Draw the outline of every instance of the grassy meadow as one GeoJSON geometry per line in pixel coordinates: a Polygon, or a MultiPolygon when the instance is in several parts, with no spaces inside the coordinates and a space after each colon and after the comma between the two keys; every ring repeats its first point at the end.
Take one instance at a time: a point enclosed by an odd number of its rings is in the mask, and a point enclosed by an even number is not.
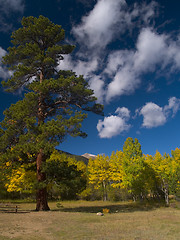
{"type": "Polygon", "coordinates": [[[141,204],[130,202],[121,202],[117,203],[96,201],[92,202],[80,201],[66,201],[61,203],[63,207],[57,207],[56,202],[50,202],[51,211],[47,212],[35,212],[35,203],[13,203],[18,204],[19,208],[18,212],[14,213],[11,211],[0,211],[0,240],[7,240],[11,239],[18,240],[62,240],[60,239],[71,240],[75,239],[80,240],[152,240],[180,240],[180,203],[173,201],[169,207],[165,207],[161,205],[141,204]],[[103,210],[110,213],[105,213],[104,216],[97,216],[96,213],[103,210]]]}

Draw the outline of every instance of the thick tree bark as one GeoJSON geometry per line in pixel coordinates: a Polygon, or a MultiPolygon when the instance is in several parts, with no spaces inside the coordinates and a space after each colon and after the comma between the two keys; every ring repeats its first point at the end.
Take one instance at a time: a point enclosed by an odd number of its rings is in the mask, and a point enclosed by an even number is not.
{"type": "MultiPolygon", "coordinates": [[[[43,149],[40,149],[40,151],[37,156],[36,162],[37,172],[37,179],[39,184],[36,195],[36,210],[39,211],[46,211],[50,210],[47,200],[47,188],[42,185],[46,183],[44,183],[46,179],[46,175],[43,171],[42,173],[42,165],[46,160],[46,159],[43,153],[43,149]]],[[[42,94],[40,94],[39,101],[38,106],[39,104],[38,113],[38,125],[44,123],[44,118],[45,120],[44,113],[44,100],[42,94]]],[[[41,70],[40,77],[40,83],[42,83],[44,76],[43,77],[43,73],[41,70]]]]}
{"type": "Polygon", "coordinates": [[[42,165],[45,160],[44,157],[43,152],[41,149],[39,154],[38,152],[37,161],[36,159],[37,169],[37,179],[39,184],[36,195],[36,210],[39,211],[46,211],[50,210],[50,209],[47,202],[47,191],[46,187],[40,185],[42,184],[43,184],[46,179],[46,175],[43,171],[42,173],[42,165]]]}

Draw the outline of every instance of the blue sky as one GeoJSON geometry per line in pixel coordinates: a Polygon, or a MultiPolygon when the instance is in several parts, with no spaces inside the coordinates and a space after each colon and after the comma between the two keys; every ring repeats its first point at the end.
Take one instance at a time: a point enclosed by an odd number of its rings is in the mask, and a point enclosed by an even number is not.
{"type": "MultiPolygon", "coordinates": [[[[5,55],[10,42],[11,32],[19,28],[22,16],[36,16],[43,15],[47,17],[53,22],[62,26],[66,32],[66,41],[71,44],[75,44],[76,48],[72,54],[65,57],[63,62],[59,65],[59,69],[69,69],[74,71],[78,74],[83,74],[98,98],[98,102],[104,104],[104,117],[99,116],[89,113],[87,118],[84,122],[82,128],[89,136],[85,139],[68,137],[59,147],[59,149],[80,155],[86,152],[94,154],[104,153],[110,155],[112,151],[121,150],[127,137],[138,138],[144,154],[155,154],[156,150],[168,153],[178,147],[180,142],[180,32],[179,28],[180,18],[179,12],[180,2],[176,0],[143,1],[125,0],[41,0],[0,0],[0,78],[5,79],[9,77],[9,73],[1,63],[1,58],[5,55]]],[[[1,87],[0,92],[0,119],[3,119],[3,111],[23,96],[4,93],[1,87]]]]}

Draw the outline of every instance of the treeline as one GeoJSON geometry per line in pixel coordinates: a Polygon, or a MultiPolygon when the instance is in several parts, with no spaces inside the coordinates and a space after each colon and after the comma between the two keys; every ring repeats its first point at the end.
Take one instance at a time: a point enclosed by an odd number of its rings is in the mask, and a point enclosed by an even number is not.
{"type": "Polygon", "coordinates": [[[149,155],[145,155],[142,153],[141,146],[137,139],[128,138],[125,142],[123,147],[123,151],[113,152],[110,157],[104,156],[99,155],[95,160],[90,160],[88,166],[88,177],[89,185],[93,185],[97,189],[102,189],[103,197],[104,200],[108,199],[108,192],[110,193],[115,189],[116,196],[113,197],[118,199],[118,195],[120,192],[126,196],[133,198],[134,201],[139,199],[140,200],[151,198],[156,199],[164,199],[166,204],[169,205],[169,194],[173,194],[177,196],[180,194],[180,149],[177,148],[175,151],[172,151],[172,156],[165,154],[163,156],[157,151],[154,156],[149,155]],[[117,188],[119,191],[118,193],[117,188]]]}
{"type": "Polygon", "coordinates": [[[117,201],[131,199],[135,200],[156,199],[160,200],[164,199],[166,205],[169,205],[169,193],[179,197],[180,195],[180,149],[176,149],[172,152],[172,156],[166,154],[162,155],[157,151],[154,156],[142,154],[141,146],[137,139],[127,138],[123,147],[123,151],[112,152],[111,156],[99,155],[94,159],[90,159],[87,166],[82,161],[78,161],[74,158],[60,153],[56,150],[51,154],[48,160],[44,163],[43,170],[47,177],[40,187],[37,182],[36,175],[36,168],[33,159],[36,156],[28,155],[19,157],[18,161],[9,161],[2,165],[1,163],[1,186],[0,190],[1,198],[20,198],[35,197],[35,193],[37,188],[46,186],[48,190],[48,195],[49,199],[59,199],[63,200],[78,199],[94,200],[99,199],[117,201]]]}

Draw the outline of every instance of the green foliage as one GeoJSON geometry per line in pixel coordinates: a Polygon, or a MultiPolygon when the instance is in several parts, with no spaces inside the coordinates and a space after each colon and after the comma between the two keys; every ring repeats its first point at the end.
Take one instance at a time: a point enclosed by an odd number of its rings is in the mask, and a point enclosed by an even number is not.
{"type": "MultiPolygon", "coordinates": [[[[63,59],[63,54],[69,54],[73,51],[74,46],[64,44],[64,31],[61,26],[53,23],[47,18],[42,16],[36,18],[31,16],[22,19],[22,27],[12,33],[12,47],[8,47],[8,53],[3,58],[3,62],[13,74],[10,78],[2,82],[5,89],[10,92],[26,91],[24,99],[19,101],[4,112],[5,118],[0,124],[0,151],[3,155],[3,161],[18,161],[18,156],[29,154],[37,156],[32,161],[37,161],[37,177],[39,182],[39,186],[44,193],[43,198],[39,201],[46,201],[46,190],[44,187],[44,181],[47,175],[42,172],[42,163],[46,161],[54,150],[55,146],[64,141],[67,135],[75,137],[77,136],[86,137],[86,133],[81,131],[81,124],[87,115],[83,113],[84,110],[91,111],[98,114],[102,114],[103,106],[95,103],[96,99],[93,92],[89,87],[88,83],[84,80],[83,76],[78,76],[72,71],[57,70],[57,67],[63,59]]],[[[48,210],[47,202],[42,206],[39,202],[37,209],[41,208],[48,210]]],[[[40,199],[41,193],[38,199],[40,199]]]]}
{"type": "Polygon", "coordinates": [[[86,170],[86,165],[82,162],[78,162],[73,158],[69,157],[65,154],[61,154],[57,151],[54,151],[53,153],[44,165],[43,169],[46,173],[47,177],[46,181],[48,185],[49,192],[51,196],[55,195],[56,191],[59,198],[60,197],[62,201],[63,200],[67,199],[65,200],[76,199],[78,194],[79,193],[86,188],[86,176],[85,174],[86,170]]]}
{"type": "Polygon", "coordinates": [[[108,199],[111,201],[117,202],[118,201],[127,201],[131,199],[131,195],[126,188],[117,188],[111,187],[108,192],[108,199]]]}
{"type": "Polygon", "coordinates": [[[15,46],[8,48],[8,53],[3,59],[3,61],[13,73],[12,77],[2,83],[7,91],[13,91],[26,89],[28,92],[23,99],[14,104],[4,112],[5,118],[1,125],[1,143],[0,150],[3,151],[15,146],[17,153],[21,149],[25,152],[29,152],[38,153],[40,149],[43,149],[44,154],[48,155],[54,148],[58,144],[63,141],[67,134],[74,136],[86,137],[86,134],[80,130],[82,122],[87,115],[80,111],[85,110],[91,111],[101,114],[103,107],[98,104],[91,105],[96,99],[93,95],[93,91],[89,88],[88,84],[82,76],[76,76],[74,72],[61,70],[57,72],[57,66],[63,58],[62,55],[71,53],[75,46],[63,44],[64,38],[64,30],[58,25],[53,24],[50,20],[42,16],[38,18],[31,17],[23,18],[21,28],[12,33],[12,44],[15,46]]]}
{"type": "Polygon", "coordinates": [[[137,139],[127,138],[123,147],[123,152],[121,151],[113,152],[110,157],[99,156],[94,160],[90,159],[88,166],[88,182],[90,186],[84,191],[82,195],[85,198],[92,199],[92,186],[100,192],[106,192],[106,196],[108,193],[108,199],[115,200],[129,198],[129,193],[134,200],[140,199],[141,200],[151,197],[160,199],[162,197],[164,198],[167,205],[168,205],[168,194],[175,194],[178,198],[180,190],[180,150],[178,149],[172,152],[172,158],[167,154],[162,155],[158,152],[156,152],[155,156],[147,155],[148,156],[142,155],[141,146],[137,139]]]}
{"type": "Polygon", "coordinates": [[[140,142],[139,144],[138,139],[134,138],[136,139],[134,141],[133,138],[129,137],[130,138],[127,138],[123,146],[123,152],[125,156],[129,159],[137,157],[141,157],[142,156],[142,152],[140,142]]]}
{"type": "Polygon", "coordinates": [[[168,206],[169,202],[169,198],[168,197],[169,193],[174,194],[179,191],[179,182],[180,176],[179,172],[180,166],[180,153],[179,149],[174,150],[176,151],[172,151],[172,157],[171,157],[167,154],[162,155],[157,151],[154,157],[146,156],[147,160],[146,160],[149,166],[154,172],[154,181],[155,187],[152,188],[154,189],[158,189],[158,188],[163,192],[165,199],[165,201],[168,206]]]}

